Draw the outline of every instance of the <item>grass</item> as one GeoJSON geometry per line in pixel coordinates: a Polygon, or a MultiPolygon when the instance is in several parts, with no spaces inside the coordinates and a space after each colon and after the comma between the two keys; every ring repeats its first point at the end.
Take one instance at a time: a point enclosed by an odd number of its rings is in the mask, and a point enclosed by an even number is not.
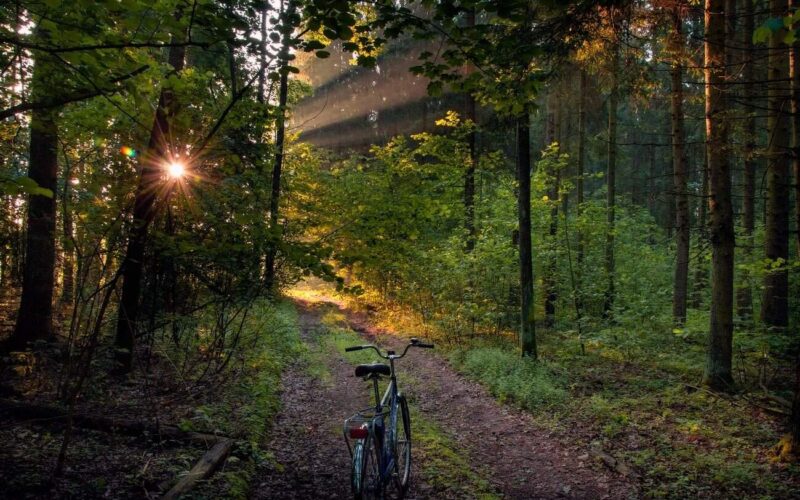
{"type": "Polygon", "coordinates": [[[531,410],[540,410],[562,405],[569,395],[564,386],[564,380],[554,374],[547,364],[535,362],[529,359],[520,357],[513,349],[497,347],[478,347],[471,349],[455,349],[450,352],[450,363],[458,370],[467,374],[473,379],[483,382],[501,402],[510,402],[524,409],[531,410]]]}

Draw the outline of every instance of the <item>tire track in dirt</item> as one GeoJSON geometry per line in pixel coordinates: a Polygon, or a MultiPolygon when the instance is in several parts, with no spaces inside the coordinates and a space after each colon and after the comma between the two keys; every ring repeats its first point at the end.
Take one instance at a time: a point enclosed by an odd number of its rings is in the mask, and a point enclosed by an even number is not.
{"type": "MultiPolygon", "coordinates": [[[[413,391],[413,400],[424,418],[435,419],[466,452],[473,464],[478,464],[489,474],[487,478],[506,498],[523,499],[583,498],[602,499],[638,498],[637,487],[632,480],[590,461],[588,451],[566,443],[553,433],[536,425],[531,416],[523,411],[499,403],[485,388],[457,373],[438,355],[427,350],[403,360],[404,368],[425,385],[413,391]]],[[[391,349],[400,350],[408,341],[373,327],[365,314],[342,310],[347,316],[351,327],[367,339],[391,349]]]]}
{"type": "MultiPolygon", "coordinates": [[[[401,373],[408,373],[405,383],[413,381],[409,396],[420,417],[437,424],[456,449],[468,459],[472,471],[490,482],[502,497],[517,499],[544,498],[632,498],[638,495],[630,480],[588,461],[585,451],[567,444],[535,424],[529,415],[499,403],[481,386],[458,374],[437,354],[421,348],[402,360],[401,373]]],[[[341,434],[342,421],[355,411],[370,404],[368,388],[363,381],[353,376],[353,366],[337,352],[332,350],[317,356],[331,377],[325,381],[310,374],[304,361],[295,363],[283,376],[282,408],[275,420],[267,450],[273,458],[261,467],[252,483],[251,499],[275,499],[352,498],[350,490],[350,458],[341,434]]],[[[459,485],[450,488],[425,484],[421,472],[426,466],[426,457],[412,445],[412,484],[407,499],[444,498],[477,498],[459,485]]],[[[326,311],[339,307],[334,304],[297,301],[302,339],[312,349],[317,349],[324,330],[321,320],[326,311]]],[[[350,327],[368,340],[399,351],[407,341],[372,327],[366,315],[339,308],[346,316],[350,327]]]]}
{"type": "MultiPolygon", "coordinates": [[[[298,361],[285,372],[282,378],[282,407],[273,425],[267,450],[271,457],[260,469],[251,485],[251,499],[337,499],[352,498],[350,483],[351,461],[342,434],[343,420],[355,412],[371,404],[367,385],[353,374],[353,366],[336,351],[332,350],[317,356],[325,365],[330,380],[323,380],[309,373],[305,361],[298,361]]],[[[323,314],[335,307],[328,303],[308,303],[297,301],[301,338],[312,350],[319,348],[320,336],[325,330],[321,323],[323,314]]],[[[430,491],[417,477],[412,479],[413,483],[407,498],[432,498],[430,491]]]]}

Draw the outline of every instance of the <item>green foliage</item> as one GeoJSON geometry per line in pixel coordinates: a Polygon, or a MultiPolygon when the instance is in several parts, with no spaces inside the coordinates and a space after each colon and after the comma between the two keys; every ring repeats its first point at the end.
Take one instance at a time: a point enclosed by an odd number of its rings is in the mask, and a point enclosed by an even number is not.
{"type": "Polygon", "coordinates": [[[54,196],[52,190],[40,187],[34,180],[26,176],[21,176],[14,178],[6,178],[0,177],[0,195],[15,195],[24,194],[44,196],[50,198],[54,196]]]}
{"type": "Polygon", "coordinates": [[[493,394],[502,401],[508,401],[525,409],[540,412],[563,404],[568,396],[561,378],[554,373],[551,367],[544,363],[521,357],[512,350],[496,347],[478,347],[465,350],[454,350],[451,355],[451,360],[456,368],[487,386],[493,394]]]}
{"type": "Polygon", "coordinates": [[[281,375],[288,365],[304,355],[306,351],[300,339],[297,314],[291,302],[268,303],[261,301],[254,305],[240,340],[247,348],[243,353],[243,358],[230,375],[236,382],[227,390],[222,399],[195,409],[194,416],[181,425],[186,429],[220,433],[237,438],[233,462],[229,459],[228,464],[219,481],[225,484],[226,498],[246,498],[249,491],[249,479],[259,463],[267,458],[263,453],[262,448],[268,434],[270,425],[280,408],[281,375]]]}

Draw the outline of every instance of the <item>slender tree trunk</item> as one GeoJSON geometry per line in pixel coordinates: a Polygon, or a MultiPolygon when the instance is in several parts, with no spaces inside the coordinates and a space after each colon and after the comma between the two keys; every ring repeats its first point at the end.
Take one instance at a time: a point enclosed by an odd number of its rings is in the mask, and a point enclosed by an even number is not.
{"type": "Polygon", "coordinates": [[[676,251],[677,255],[674,274],[673,303],[673,322],[678,326],[683,326],[686,320],[687,306],[688,274],[690,238],[690,229],[688,195],[688,170],[685,143],[683,104],[683,40],[681,11],[682,5],[678,4],[673,8],[672,15],[673,29],[671,35],[672,50],[674,59],[671,70],[671,105],[672,143],[676,233],[676,251]]]}
{"type": "MultiPolygon", "coordinates": [[[[768,99],[769,105],[767,131],[770,138],[767,154],[768,160],[766,179],[767,187],[765,249],[765,257],[778,266],[776,270],[767,273],[764,278],[764,286],[762,300],[761,317],[767,327],[784,328],[788,326],[788,271],[785,263],[788,259],[789,237],[789,225],[790,147],[789,120],[790,100],[785,89],[785,82],[788,78],[788,60],[781,34],[773,34],[769,40],[768,99]]],[[[771,16],[780,17],[786,14],[786,0],[771,0],[770,4],[771,16]]]]}
{"type": "Polygon", "coordinates": [[[711,221],[710,236],[712,247],[712,299],[710,315],[710,326],[706,365],[703,380],[706,385],[718,390],[727,390],[733,382],[731,367],[732,363],[733,307],[734,239],[733,217],[731,199],[731,180],[726,148],[727,140],[727,125],[725,121],[725,104],[723,86],[725,82],[725,17],[724,0],[706,0],[705,5],[705,108],[706,134],[709,174],[709,212],[711,221]]]}
{"type": "MultiPolygon", "coordinates": [[[[468,134],[469,159],[464,176],[464,199],[466,243],[465,248],[467,253],[471,253],[475,246],[476,237],[475,214],[475,177],[478,160],[476,148],[476,131],[474,130],[468,134]]],[[[467,118],[476,124],[476,110],[475,99],[470,95],[466,96],[467,118]]]]}
{"type": "Polygon", "coordinates": [[[62,215],[63,233],[63,242],[62,244],[64,257],[63,266],[63,278],[61,298],[61,302],[65,304],[71,304],[74,298],[75,264],[74,228],[72,215],[71,198],[71,180],[65,177],[62,203],[63,211],[62,215]]]}
{"type": "MultiPolygon", "coordinates": [[[[466,241],[465,248],[468,254],[474,249],[476,237],[475,216],[475,177],[478,161],[478,157],[476,148],[477,130],[473,129],[469,134],[467,138],[469,150],[469,160],[465,170],[464,181],[464,197],[466,241]]],[[[465,95],[465,108],[466,114],[465,118],[477,126],[476,102],[473,96],[469,93],[465,95]]],[[[474,10],[467,14],[466,24],[469,28],[475,25],[475,15],[474,10]]],[[[474,71],[474,68],[468,64],[465,69],[465,73],[468,75],[474,71]]]]}
{"type": "MultiPolygon", "coordinates": [[[[543,277],[545,321],[546,328],[554,328],[557,296],[556,283],[556,262],[555,251],[558,245],[556,238],[557,232],[558,210],[558,197],[559,171],[546,172],[551,179],[548,195],[551,204],[550,215],[550,221],[548,233],[550,238],[550,249],[547,267],[547,275],[543,277]]],[[[557,105],[558,95],[554,93],[550,96],[548,103],[545,148],[557,142],[557,118],[555,109],[557,105]]],[[[558,144],[559,150],[562,145],[558,144]]]]}
{"type": "MultiPolygon", "coordinates": [[[[39,339],[54,339],[54,333],[52,320],[53,312],[54,277],[55,263],[56,193],[58,169],[57,147],[58,143],[57,110],[34,110],[31,114],[28,175],[40,187],[52,190],[52,196],[29,195],[22,292],[20,305],[14,331],[6,343],[9,348],[23,348],[27,342],[39,339]]],[[[37,58],[34,66],[32,88],[32,95],[37,96],[46,95],[53,81],[52,66],[43,54],[36,54],[37,58]]]]}
{"type": "Polygon", "coordinates": [[[518,193],[519,250],[520,268],[521,306],[520,345],[523,356],[537,357],[537,349],[535,335],[533,285],[531,224],[530,202],[531,198],[531,165],[529,127],[529,116],[527,112],[517,118],[517,167],[518,193]]]}
{"type": "MultiPolygon", "coordinates": [[[[270,203],[270,231],[274,240],[267,253],[266,260],[266,285],[268,290],[273,291],[276,284],[275,279],[275,267],[278,245],[280,241],[279,212],[280,207],[281,181],[284,156],[286,104],[288,96],[288,72],[286,68],[289,59],[283,59],[279,84],[279,113],[276,128],[275,159],[273,166],[270,203]]],[[[288,55],[292,33],[289,20],[294,12],[294,3],[290,0],[287,7],[284,30],[281,53],[288,55]]]]}
{"type": "Polygon", "coordinates": [[[794,394],[792,408],[791,425],[792,445],[792,449],[795,455],[800,455],[800,349],[796,349],[795,366],[795,377],[794,394]]]}
{"type": "MultiPolygon", "coordinates": [[[[580,74],[578,138],[578,150],[576,180],[576,193],[577,213],[579,220],[583,212],[584,194],[584,179],[586,148],[586,103],[587,81],[586,71],[581,69],[580,74]]],[[[578,278],[578,290],[581,290],[581,280],[584,257],[584,246],[583,235],[579,228],[577,236],[577,256],[578,278]]]]}
{"type": "Polygon", "coordinates": [[[605,269],[607,281],[603,309],[603,317],[613,321],[613,308],[615,297],[615,258],[614,254],[615,238],[615,206],[616,184],[617,130],[618,96],[619,47],[615,45],[613,54],[612,77],[612,86],[608,104],[608,141],[607,164],[607,222],[605,252],[605,269]]]}
{"type": "MultiPolygon", "coordinates": [[[[742,214],[743,236],[744,242],[739,245],[743,249],[745,262],[751,262],[753,253],[753,238],[755,214],[756,163],[755,159],[756,151],[756,127],[755,116],[752,110],[747,110],[743,126],[744,143],[743,152],[743,199],[742,214]]],[[[753,82],[754,78],[753,44],[752,40],[754,28],[754,11],[753,0],[744,0],[743,7],[742,54],[743,52],[742,85],[742,101],[748,105],[754,101],[755,95],[753,82]]],[[[752,320],[753,308],[752,291],[749,273],[746,268],[741,271],[740,286],[737,293],[737,312],[739,317],[746,321],[752,320]]]]}
{"type": "Polygon", "coordinates": [[[708,274],[700,248],[708,243],[708,220],[707,216],[708,208],[709,184],[709,176],[707,147],[703,146],[703,160],[701,174],[702,178],[699,196],[700,201],[698,212],[698,239],[697,237],[698,257],[695,266],[692,294],[692,307],[696,309],[702,308],[704,296],[707,284],[708,274]]]}
{"type": "MultiPolygon", "coordinates": [[[[148,229],[156,214],[156,206],[164,163],[170,156],[170,120],[176,113],[178,104],[171,89],[165,87],[161,91],[146,152],[142,160],[142,168],[135,196],[133,212],[133,222],[130,229],[127,250],[122,265],[122,290],[118,312],[115,346],[116,373],[123,374],[130,372],[132,366],[135,335],[139,312],[144,256],[148,229]]],[[[168,59],[176,74],[183,70],[185,63],[185,47],[174,45],[169,50],[168,59]]]]}
{"type": "Polygon", "coordinates": [[[267,23],[269,4],[268,2],[264,2],[261,14],[260,25],[260,34],[261,38],[259,60],[260,66],[258,78],[258,85],[257,98],[258,102],[263,103],[265,99],[265,88],[267,65],[267,23]]]}

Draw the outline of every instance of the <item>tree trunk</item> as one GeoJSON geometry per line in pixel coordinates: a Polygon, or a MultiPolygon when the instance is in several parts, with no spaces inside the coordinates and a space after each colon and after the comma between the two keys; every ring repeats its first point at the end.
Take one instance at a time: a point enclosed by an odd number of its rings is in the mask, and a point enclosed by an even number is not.
{"type": "Polygon", "coordinates": [[[702,179],[699,197],[700,201],[698,219],[698,256],[694,272],[692,296],[692,307],[696,309],[702,308],[704,296],[707,284],[708,275],[700,247],[708,242],[707,214],[708,210],[709,182],[709,176],[707,146],[704,146],[703,150],[702,179]]]}
{"type": "Polygon", "coordinates": [[[517,169],[518,191],[519,252],[520,266],[521,308],[520,343],[522,355],[537,359],[537,349],[535,335],[533,287],[532,248],[530,203],[531,191],[531,167],[529,125],[529,116],[527,112],[517,118],[517,169]]]}
{"type": "MultiPolygon", "coordinates": [[[[547,275],[543,277],[543,285],[545,297],[544,307],[545,313],[545,328],[553,328],[555,322],[556,300],[557,302],[556,279],[557,266],[555,252],[558,245],[556,237],[557,233],[558,211],[558,188],[560,171],[547,172],[551,182],[548,191],[548,196],[551,204],[550,215],[550,222],[548,232],[550,239],[550,244],[547,268],[547,275]]],[[[557,135],[556,126],[558,118],[556,114],[554,101],[558,102],[558,95],[553,93],[548,100],[545,148],[557,142],[557,135]]],[[[561,144],[557,144],[560,150],[561,144]]]]}
{"type": "MultiPolygon", "coordinates": [[[[755,207],[756,165],[755,157],[756,151],[756,129],[755,116],[752,110],[747,110],[743,126],[744,143],[743,152],[743,201],[742,210],[743,242],[739,245],[744,253],[744,261],[748,263],[752,262],[755,207]]],[[[747,105],[753,102],[755,98],[753,81],[754,77],[753,44],[752,40],[754,28],[754,11],[753,0],[743,0],[743,15],[742,51],[744,58],[742,72],[742,100],[747,105]]],[[[743,320],[748,321],[752,319],[753,311],[752,291],[749,273],[746,268],[741,271],[740,280],[740,286],[737,293],[737,314],[743,320]]]]}
{"type": "MultiPolygon", "coordinates": [[[[581,69],[580,73],[578,139],[578,151],[576,179],[576,193],[577,213],[579,220],[583,212],[584,194],[584,177],[586,150],[586,106],[587,78],[586,71],[581,69]]],[[[584,246],[583,235],[579,228],[577,236],[577,251],[578,283],[578,290],[581,290],[581,280],[584,257],[584,246]]]]}
{"type": "Polygon", "coordinates": [[[63,277],[61,299],[62,304],[71,304],[74,297],[75,269],[75,254],[74,237],[73,233],[74,229],[72,214],[71,199],[71,180],[65,177],[62,203],[63,211],[62,215],[63,233],[63,277]]]}
{"type": "Polygon", "coordinates": [[[717,390],[727,390],[733,382],[731,367],[732,363],[734,240],[733,217],[731,199],[731,178],[726,149],[727,141],[727,125],[724,120],[725,104],[723,86],[725,82],[725,17],[724,0],[705,0],[705,108],[706,134],[709,174],[709,212],[711,221],[710,236],[712,247],[712,289],[709,338],[703,383],[717,390]]]}
{"type": "Polygon", "coordinates": [[[267,34],[267,22],[269,6],[269,2],[264,2],[262,8],[260,23],[260,34],[261,38],[259,60],[260,69],[259,67],[257,98],[259,103],[263,103],[265,100],[265,88],[267,65],[267,51],[268,47],[267,34]]]}
{"type": "Polygon", "coordinates": [[[671,35],[671,47],[674,59],[671,70],[671,105],[672,141],[676,235],[676,261],[674,275],[673,302],[673,321],[676,326],[682,327],[686,322],[690,235],[688,195],[688,170],[685,143],[683,104],[683,40],[681,11],[682,5],[678,4],[673,8],[672,15],[673,29],[671,35]]]}
{"type": "MultiPolygon", "coordinates": [[[[467,138],[469,150],[469,160],[466,167],[464,178],[464,197],[466,241],[465,246],[466,252],[469,253],[474,249],[476,237],[475,216],[475,177],[478,161],[478,157],[476,148],[477,130],[473,129],[469,134],[467,138]]],[[[471,121],[475,127],[477,126],[476,103],[474,97],[470,94],[465,94],[465,118],[471,121]]],[[[466,24],[469,28],[475,25],[475,13],[474,10],[468,13],[466,17],[466,24]]],[[[468,64],[465,69],[466,75],[468,75],[474,71],[473,65],[468,64]]]]}
{"type": "MultiPolygon", "coordinates": [[[[762,298],[761,317],[766,326],[783,329],[788,326],[788,273],[787,266],[789,241],[790,171],[789,115],[790,101],[785,90],[785,82],[789,76],[785,46],[781,34],[773,34],[769,39],[768,78],[768,116],[767,131],[770,138],[767,154],[768,159],[766,179],[767,189],[765,242],[765,257],[778,268],[767,273],[764,278],[764,286],[762,298]]],[[[786,14],[786,0],[771,0],[770,5],[771,15],[778,17],[786,14]]]]}
{"type": "MultiPolygon", "coordinates": [[[[284,155],[286,106],[288,94],[288,72],[286,68],[289,59],[283,59],[279,84],[279,113],[276,128],[275,158],[273,166],[270,203],[270,232],[274,240],[270,246],[266,258],[266,273],[265,280],[267,289],[274,292],[275,283],[275,264],[278,246],[280,239],[279,216],[282,170],[284,155]]],[[[281,53],[288,55],[292,33],[291,29],[285,29],[283,37],[281,53]]],[[[284,23],[288,23],[294,11],[294,3],[290,0],[284,18],[284,23]]]]}
{"type": "Polygon", "coordinates": [[[800,349],[797,349],[795,361],[795,377],[794,394],[792,408],[791,424],[792,448],[796,455],[800,455],[800,349]]]}
{"type": "MultiPolygon", "coordinates": [[[[58,169],[58,131],[56,122],[57,110],[34,110],[31,114],[28,175],[41,187],[53,191],[51,196],[29,194],[22,291],[20,305],[14,331],[7,341],[7,346],[12,349],[23,348],[28,341],[54,338],[52,319],[53,313],[54,276],[55,264],[56,193],[58,169]]],[[[46,95],[52,82],[52,66],[41,53],[37,55],[33,73],[32,92],[34,96],[46,95]]]]}
{"type": "MultiPolygon", "coordinates": [[[[130,372],[132,366],[135,332],[138,318],[144,255],[148,229],[156,214],[156,202],[163,169],[163,162],[169,158],[170,150],[170,120],[177,112],[177,103],[171,89],[165,87],[161,91],[146,152],[142,159],[142,168],[134,200],[133,219],[129,234],[128,246],[122,265],[123,284],[118,313],[115,343],[115,353],[116,365],[114,371],[121,374],[130,372]]],[[[177,74],[184,69],[185,62],[185,46],[174,45],[169,50],[169,63],[177,74]]]]}
{"type": "Polygon", "coordinates": [[[614,254],[615,238],[615,203],[616,181],[617,131],[618,91],[619,47],[615,45],[613,54],[612,77],[612,86],[608,103],[608,140],[607,163],[607,220],[605,252],[605,269],[607,280],[603,309],[603,318],[613,320],[613,308],[615,297],[615,258],[614,254]]]}

